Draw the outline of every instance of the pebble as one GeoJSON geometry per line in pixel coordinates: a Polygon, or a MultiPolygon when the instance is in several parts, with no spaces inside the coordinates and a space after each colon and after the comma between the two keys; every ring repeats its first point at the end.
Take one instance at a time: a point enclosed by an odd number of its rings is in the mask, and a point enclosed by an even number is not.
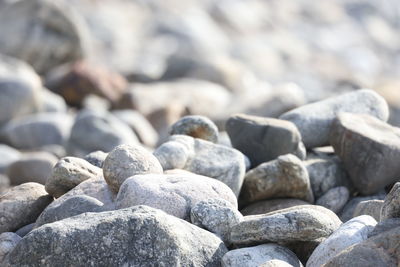
{"type": "Polygon", "coordinates": [[[381,212],[384,201],[385,200],[366,200],[358,203],[355,208],[352,217],[356,217],[362,215],[369,215],[379,222],[380,220],[381,212]]]}
{"type": "Polygon", "coordinates": [[[247,206],[245,208],[241,209],[241,213],[246,216],[247,215],[254,215],[263,214],[278,210],[292,207],[302,205],[307,205],[311,204],[303,200],[291,198],[279,198],[277,199],[273,199],[258,201],[247,206]]]}
{"type": "Polygon", "coordinates": [[[205,140],[214,143],[218,143],[218,129],[216,125],[208,118],[204,116],[194,115],[189,116],[185,116],[180,119],[171,126],[170,133],[172,135],[186,135],[205,140]]]}
{"type": "Polygon", "coordinates": [[[1,265],[3,261],[7,255],[8,254],[14,249],[16,245],[20,242],[21,238],[20,236],[12,232],[5,232],[1,234],[0,235],[0,263],[1,265]]]}
{"type": "Polygon", "coordinates": [[[42,88],[42,102],[41,111],[44,113],[48,113],[52,112],[59,113],[66,113],[68,109],[67,103],[65,101],[63,97],[51,91],[46,88],[42,88]]]}
{"type": "Polygon", "coordinates": [[[86,155],[84,158],[87,161],[91,164],[99,168],[102,168],[105,160],[108,154],[102,151],[95,151],[86,155]]]}
{"type": "Polygon", "coordinates": [[[347,202],[349,198],[349,190],[345,187],[341,186],[343,187],[336,187],[331,189],[318,199],[315,204],[318,205],[325,207],[331,210],[337,214],[341,211],[347,202]]]}
{"type": "Polygon", "coordinates": [[[400,182],[397,182],[392,188],[391,190],[386,197],[384,201],[381,209],[380,220],[384,220],[392,218],[400,218],[400,182]]]}

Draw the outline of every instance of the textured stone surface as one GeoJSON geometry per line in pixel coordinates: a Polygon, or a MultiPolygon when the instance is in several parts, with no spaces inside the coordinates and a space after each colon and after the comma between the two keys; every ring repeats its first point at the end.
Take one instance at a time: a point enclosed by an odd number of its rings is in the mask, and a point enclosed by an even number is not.
{"type": "Polygon", "coordinates": [[[309,148],[324,146],[329,144],[330,127],[331,127],[333,121],[339,112],[348,112],[362,114],[368,114],[386,122],[389,116],[388,105],[384,99],[372,90],[363,89],[341,95],[303,106],[288,112],[280,116],[280,119],[288,120],[294,123],[300,131],[304,145],[309,148]]]}
{"type": "Polygon", "coordinates": [[[392,188],[391,190],[386,197],[382,206],[380,220],[383,220],[391,218],[400,218],[400,182],[397,182],[392,188]]]}
{"type": "Polygon", "coordinates": [[[0,235],[0,263],[1,265],[3,261],[9,252],[11,252],[21,239],[22,238],[18,235],[12,232],[5,232],[1,234],[0,235]]]}
{"type": "Polygon", "coordinates": [[[347,248],[353,245],[361,242],[367,239],[369,234],[374,228],[377,223],[375,219],[367,215],[363,215],[358,217],[354,218],[343,224],[331,235],[316,248],[311,256],[307,262],[307,267],[321,266],[328,262],[328,261],[347,248]]]}
{"type": "Polygon", "coordinates": [[[157,265],[166,266],[219,266],[222,256],[228,251],[220,239],[212,234],[177,218],[170,216],[159,210],[144,206],[137,206],[128,209],[97,213],[86,213],[39,227],[23,239],[7,257],[4,266],[35,266],[39,265],[60,266],[86,266],[91,262],[98,266],[153,266],[157,265]]]}
{"type": "Polygon", "coordinates": [[[380,220],[381,212],[384,201],[385,200],[366,200],[358,203],[355,208],[352,217],[356,217],[362,215],[369,215],[379,222],[380,220]]]}
{"type": "Polygon", "coordinates": [[[349,198],[349,190],[345,187],[336,187],[334,188],[333,188],[328,191],[316,201],[316,205],[319,205],[327,208],[331,210],[336,213],[339,213],[343,208],[347,202],[349,198]]]}
{"type": "Polygon", "coordinates": [[[180,119],[171,126],[170,133],[172,135],[186,135],[212,142],[217,144],[218,140],[218,129],[216,125],[208,118],[204,116],[196,115],[191,115],[189,116],[185,116],[180,119]]]}
{"type": "Polygon", "coordinates": [[[128,178],[135,175],[146,174],[163,174],[163,169],[158,159],[144,148],[138,145],[137,146],[127,145],[120,145],[111,151],[106,158],[103,165],[103,172],[105,180],[113,191],[117,193],[120,187],[124,182],[128,178]]]}
{"type": "Polygon", "coordinates": [[[87,161],[91,164],[97,167],[102,168],[105,160],[108,154],[104,152],[100,151],[95,151],[86,155],[84,158],[87,161]]]}
{"type": "Polygon", "coordinates": [[[137,175],[127,179],[121,187],[116,200],[116,204],[117,208],[124,208],[137,205],[146,205],[163,210],[167,213],[186,220],[190,220],[190,209],[199,201],[211,198],[221,198],[231,203],[237,209],[237,201],[235,196],[231,190],[226,185],[219,181],[211,178],[192,174],[148,174],[146,175],[137,175]]]}
{"type": "Polygon", "coordinates": [[[230,117],[226,124],[226,130],[228,133],[233,146],[250,158],[252,166],[256,166],[264,162],[276,159],[278,156],[290,153],[294,154],[304,160],[305,156],[301,151],[301,136],[295,125],[289,122],[281,120],[239,114],[230,117]]]}
{"type": "Polygon", "coordinates": [[[314,199],[307,171],[303,163],[294,155],[289,154],[287,155],[280,156],[275,160],[264,163],[246,173],[240,197],[241,204],[246,204],[261,200],[272,198],[282,198],[284,197],[301,199],[313,203],[314,199]]]}
{"type": "Polygon", "coordinates": [[[375,193],[386,186],[397,181],[400,173],[400,168],[397,158],[400,157],[400,128],[394,127],[371,116],[365,115],[345,113],[340,113],[333,123],[330,141],[335,150],[335,152],[342,160],[356,189],[363,194],[367,195],[375,193]]]}
{"type": "Polygon", "coordinates": [[[46,206],[50,204],[53,198],[47,194],[43,185],[35,183],[26,183],[12,188],[0,196],[0,233],[13,231],[17,230],[21,227],[34,222],[46,206]]]}
{"type": "Polygon", "coordinates": [[[289,198],[283,198],[281,199],[274,199],[259,201],[251,204],[242,209],[241,212],[244,215],[254,215],[263,214],[278,210],[292,207],[302,205],[307,205],[311,204],[307,202],[302,200],[289,198]]]}

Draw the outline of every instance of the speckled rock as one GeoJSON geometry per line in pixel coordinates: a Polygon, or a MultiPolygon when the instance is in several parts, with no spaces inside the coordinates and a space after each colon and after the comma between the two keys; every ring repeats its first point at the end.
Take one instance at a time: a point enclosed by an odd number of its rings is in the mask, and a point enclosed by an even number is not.
{"type": "Polygon", "coordinates": [[[251,204],[242,209],[241,212],[244,215],[254,215],[263,214],[271,212],[278,210],[292,207],[302,205],[307,205],[311,204],[307,202],[302,200],[289,198],[284,198],[280,199],[274,199],[259,201],[251,204]]]}
{"type": "Polygon", "coordinates": [[[352,216],[355,217],[362,215],[369,215],[379,222],[382,208],[384,201],[385,200],[366,200],[358,203],[355,208],[352,216]]]}
{"type": "Polygon", "coordinates": [[[380,220],[383,220],[391,218],[400,218],[400,182],[397,182],[392,188],[391,190],[386,197],[382,206],[380,220]]]}
{"type": "Polygon", "coordinates": [[[189,116],[185,116],[176,122],[171,126],[170,133],[172,135],[186,135],[212,142],[217,144],[218,140],[218,129],[216,125],[208,118],[204,116],[196,115],[191,115],[189,116]]]}
{"type": "Polygon", "coordinates": [[[0,263],[1,265],[3,261],[9,252],[11,252],[18,243],[22,238],[18,235],[12,232],[5,232],[1,234],[0,235],[0,263]]]}
{"type": "Polygon", "coordinates": [[[126,179],[132,176],[142,174],[163,174],[163,169],[158,159],[144,148],[140,146],[120,145],[111,151],[106,158],[103,165],[103,172],[105,180],[113,191],[117,193],[120,187],[126,179]]]}
{"type": "Polygon", "coordinates": [[[341,186],[343,187],[337,187],[333,188],[328,191],[316,201],[316,205],[319,205],[327,208],[331,210],[336,213],[339,213],[343,208],[347,202],[349,198],[349,190],[345,187],[341,186]]]}
{"type": "Polygon", "coordinates": [[[221,258],[227,251],[222,241],[215,235],[156,209],[145,206],[137,206],[121,210],[96,213],[86,213],[39,227],[24,238],[6,258],[4,265],[6,267],[19,265],[34,266],[38,265],[61,266],[71,265],[78,266],[87,266],[88,262],[100,266],[153,266],[157,265],[166,266],[219,266],[221,258]]]}
{"type": "Polygon", "coordinates": [[[87,161],[91,164],[97,167],[102,168],[105,160],[108,154],[109,153],[107,153],[100,151],[95,151],[86,155],[84,158],[87,161]]]}

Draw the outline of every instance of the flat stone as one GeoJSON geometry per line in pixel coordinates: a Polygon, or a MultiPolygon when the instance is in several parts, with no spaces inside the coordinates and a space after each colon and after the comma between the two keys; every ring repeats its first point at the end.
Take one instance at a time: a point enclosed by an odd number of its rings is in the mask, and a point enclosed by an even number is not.
{"type": "Polygon", "coordinates": [[[330,98],[300,107],[285,113],[279,118],[290,121],[296,125],[301,134],[304,145],[308,148],[321,147],[329,144],[330,128],[335,118],[339,112],[347,112],[361,114],[367,114],[375,117],[381,120],[387,121],[389,114],[388,106],[386,102],[383,98],[373,91],[368,89],[363,89],[330,98]]]}
{"type": "Polygon", "coordinates": [[[371,116],[366,115],[342,113],[333,121],[330,141],[335,150],[335,153],[341,158],[350,177],[356,189],[361,193],[365,195],[369,195],[377,192],[384,187],[397,181],[400,174],[400,167],[397,160],[400,156],[400,129],[392,126],[371,116]]]}
{"type": "Polygon", "coordinates": [[[5,232],[1,234],[0,235],[0,264],[2,264],[2,263],[5,258],[15,247],[22,238],[18,235],[12,232],[5,232]]]}
{"type": "Polygon", "coordinates": [[[362,215],[369,215],[379,222],[380,220],[381,211],[384,201],[385,200],[378,200],[374,199],[376,200],[367,200],[359,202],[356,206],[353,213],[352,217],[356,217],[362,215]]]}
{"type": "Polygon", "coordinates": [[[204,116],[196,115],[188,115],[190,116],[185,116],[180,119],[171,126],[170,133],[172,135],[186,135],[201,139],[215,143],[219,142],[218,141],[218,129],[216,125],[208,118],[204,116]]]}
{"type": "Polygon", "coordinates": [[[325,207],[331,210],[336,213],[339,213],[343,208],[347,202],[349,198],[349,190],[345,187],[341,186],[343,187],[336,187],[331,189],[318,199],[315,204],[318,205],[325,207]]]}
{"type": "Polygon", "coordinates": [[[251,204],[247,206],[241,210],[241,213],[246,216],[249,215],[254,215],[263,214],[282,209],[284,209],[296,206],[303,205],[307,205],[311,204],[307,202],[302,200],[291,198],[285,198],[287,199],[281,198],[283,199],[272,199],[260,201],[251,204]]]}
{"type": "Polygon", "coordinates": [[[386,197],[382,206],[380,220],[383,220],[391,218],[400,218],[400,182],[397,182],[392,188],[391,190],[386,197]]]}

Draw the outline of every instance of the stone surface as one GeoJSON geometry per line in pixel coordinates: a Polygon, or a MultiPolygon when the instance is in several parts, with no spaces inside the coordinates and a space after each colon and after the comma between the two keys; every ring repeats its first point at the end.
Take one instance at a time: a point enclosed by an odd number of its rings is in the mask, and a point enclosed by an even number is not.
{"type": "Polygon", "coordinates": [[[338,254],[345,250],[352,245],[357,244],[367,239],[369,234],[374,228],[377,223],[375,219],[367,215],[363,215],[358,217],[354,218],[343,224],[331,235],[316,248],[311,256],[307,262],[307,266],[311,267],[314,266],[322,266],[338,254]]]}
{"type": "Polygon", "coordinates": [[[259,201],[251,204],[242,209],[241,208],[241,213],[246,216],[247,215],[254,215],[263,214],[278,210],[292,207],[302,205],[307,205],[311,204],[307,202],[302,200],[289,198],[283,198],[281,199],[274,199],[259,201]]]}
{"type": "Polygon", "coordinates": [[[35,223],[31,223],[31,224],[26,225],[18,229],[15,233],[21,237],[23,237],[29,233],[34,227],[35,223]]]}
{"type": "Polygon", "coordinates": [[[294,154],[304,160],[305,156],[301,151],[301,136],[295,125],[290,122],[275,119],[252,116],[242,114],[238,114],[230,117],[226,124],[226,130],[234,147],[249,157],[250,160],[253,167],[265,162],[276,159],[278,156],[290,153],[294,154]]]}
{"type": "Polygon", "coordinates": [[[243,215],[229,202],[223,199],[219,198],[210,198],[212,199],[203,200],[196,203],[192,208],[190,212],[190,219],[193,224],[198,226],[204,228],[217,235],[225,242],[229,242],[229,235],[232,227],[238,223],[243,220],[243,215]]]}
{"type": "Polygon", "coordinates": [[[279,198],[288,197],[301,199],[313,203],[314,199],[307,171],[303,163],[294,155],[289,154],[287,155],[280,156],[275,160],[264,163],[246,173],[240,197],[240,202],[245,205],[256,201],[274,198],[279,198]]]}
{"type": "Polygon", "coordinates": [[[400,173],[400,168],[396,159],[400,156],[400,128],[394,127],[371,116],[365,115],[345,113],[341,113],[333,122],[330,141],[335,150],[335,153],[341,158],[350,177],[354,185],[359,192],[365,195],[373,194],[388,185],[397,181],[400,173]]]}
{"type": "Polygon", "coordinates": [[[362,215],[369,215],[379,222],[380,221],[381,211],[384,201],[382,200],[366,200],[358,203],[355,208],[352,217],[356,217],[362,215]]]}
{"type": "Polygon", "coordinates": [[[386,197],[382,206],[380,220],[383,220],[391,218],[400,218],[400,182],[397,182],[392,188],[391,190],[386,197]]]}
{"type": "Polygon", "coordinates": [[[128,178],[135,175],[146,174],[163,174],[163,168],[157,158],[141,146],[121,145],[113,149],[107,156],[103,165],[103,172],[105,180],[113,191],[117,193],[120,187],[124,182],[128,178]]]}
{"type": "Polygon", "coordinates": [[[388,106],[385,100],[379,95],[373,91],[368,89],[363,89],[337,96],[300,107],[286,113],[280,116],[280,119],[288,120],[294,123],[300,131],[304,145],[309,148],[324,146],[329,144],[330,128],[335,118],[339,112],[348,112],[360,114],[367,114],[375,117],[381,120],[387,121],[389,114],[388,106]]]}
{"type": "Polygon", "coordinates": [[[208,118],[204,116],[194,115],[185,116],[180,119],[171,126],[170,133],[172,135],[186,135],[212,142],[217,144],[218,140],[218,129],[216,125],[208,118]]]}
{"type": "Polygon", "coordinates": [[[356,208],[357,208],[358,204],[364,201],[375,200],[383,200],[385,197],[385,195],[381,194],[377,195],[361,197],[355,197],[349,200],[339,215],[342,221],[345,222],[353,218],[354,213],[356,208]]]}
{"type": "Polygon", "coordinates": [[[39,227],[23,239],[7,257],[4,266],[6,267],[18,265],[40,265],[63,266],[67,265],[84,266],[91,262],[99,266],[153,266],[157,265],[166,266],[219,266],[221,258],[228,251],[219,238],[208,232],[156,209],[145,206],[137,206],[121,210],[97,213],[86,213],[39,227]]]}
{"type": "Polygon", "coordinates": [[[147,205],[164,211],[181,219],[190,220],[190,210],[199,201],[211,198],[221,198],[231,203],[237,209],[237,201],[235,196],[231,190],[226,185],[219,181],[214,179],[198,175],[191,174],[168,174],[164,175],[160,174],[148,174],[146,175],[137,175],[127,179],[122,185],[116,199],[116,204],[117,208],[124,208],[137,205],[147,205]]]}
{"type": "Polygon", "coordinates": [[[301,241],[311,241],[323,237],[327,237],[333,233],[342,223],[338,217],[331,211],[320,206],[310,205],[304,205],[280,210],[262,215],[245,216],[243,221],[233,227],[231,233],[230,240],[233,244],[240,245],[254,245],[267,242],[286,243],[301,241]]]}
{"type": "Polygon", "coordinates": [[[53,112],[67,113],[68,107],[63,97],[45,88],[43,88],[42,93],[42,103],[40,111],[48,113],[53,112]]]}
{"type": "Polygon", "coordinates": [[[45,188],[48,193],[56,198],[58,198],[82,182],[89,179],[99,177],[102,173],[101,169],[87,162],[86,160],[74,157],[66,157],[61,159],[60,159],[54,167],[50,177],[46,183],[45,188]]]}
{"type": "Polygon", "coordinates": [[[170,137],[169,141],[165,143],[155,150],[154,154],[160,162],[164,170],[173,169],[183,169],[198,174],[214,178],[224,183],[230,187],[237,197],[238,196],[243,182],[245,171],[245,160],[243,154],[236,150],[225,146],[219,145],[203,140],[183,135],[175,135],[170,137]]]}
{"type": "Polygon", "coordinates": [[[382,221],[378,223],[372,231],[368,234],[368,238],[378,235],[382,233],[398,227],[400,226],[400,218],[390,218],[392,219],[387,219],[382,221]]]}
{"type": "Polygon", "coordinates": [[[299,267],[303,266],[295,254],[287,248],[276,244],[270,243],[272,244],[264,244],[252,247],[243,248],[231,250],[223,256],[221,264],[224,267],[241,267],[272,266],[285,266],[283,265],[271,265],[270,262],[276,260],[282,261],[290,266],[299,267]]]}
{"type": "Polygon", "coordinates": [[[107,153],[100,151],[95,151],[86,155],[84,158],[87,161],[91,164],[97,167],[102,168],[105,160],[108,154],[109,153],[107,153]]]}
{"type": "Polygon", "coordinates": [[[315,204],[318,205],[325,207],[331,210],[336,213],[339,213],[343,208],[347,202],[349,198],[349,190],[345,187],[341,186],[343,187],[336,187],[331,189],[318,199],[315,204]]]}
{"type": "Polygon", "coordinates": [[[44,190],[44,186],[36,183],[26,183],[12,188],[2,195],[0,199],[0,210],[2,211],[0,215],[0,233],[18,230],[19,228],[35,221],[46,206],[50,204],[53,198],[44,190]]]}
{"type": "Polygon", "coordinates": [[[44,185],[48,179],[51,175],[53,167],[58,161],[57,157],[49,153],[45,152],[33,152],[29,153],[24,153],[21,158],[10,165],[7,169],[7,175],[10,179],[11,184],[17,185],[29,182],[34,182],[39,183],[44,185]]]}
{"type": "Polygon", "coordinates": [[[6,170],[8,166],[12,163],[16,161],[20,158],[21,154],[18,150],[14,149],[14,148],[4,144],[0,144],[0,173],[5,173],[6,170]]]}
{"type": "Polygon", "coordinates": [[[12,232],[5,232],[1,234],[0,235],[0,263],[1,265],[3,261],[7,255],[7,254],[11,252],[21,239],[22,238],[18,235],[12,232]]]}
{"type": "Polygon", "coordinates": [[[4,175],[0,174],[0,195],[7,191],[10,185],[10,181],[8,177],[4,175]]]}

